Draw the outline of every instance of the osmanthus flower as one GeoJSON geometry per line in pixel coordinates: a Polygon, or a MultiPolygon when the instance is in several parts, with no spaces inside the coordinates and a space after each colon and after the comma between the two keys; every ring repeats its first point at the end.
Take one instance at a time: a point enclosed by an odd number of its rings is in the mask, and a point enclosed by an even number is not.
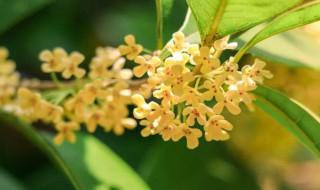
{"type": "Polygon", "coordinates": [[[174,120],[175,114],[167,107],[162,107],[158,104],[155,102],[150,102],[149,104],[151,108],[151,111],[149,115],[145,117],[147,118],[146,119],[150,121],[154,121],[158,119],[159,126],[162,126],[172,122],[174,120]]]}
{"type": "Polygon", "coordinates": [[[236,91],[238,94],[237,98],[238,96],[239,101],[243,102],[248,108],[251,111],[255,110],[254,109],[253,103],[254,97],[253,95],[248,93],[248,91],[252,91],[252,90],[256,89],[256,86],[247,85],[244,81],[239,81],[234,85],[230,85],[229,90],[232,91],[236,91]]]}
{"type": "Polygon", "coordinates": [[[50,122],[56,123],[60,122],[64,111],[62,107],[60,106],[54,105],[50,103],[43,100],[42,99],[40,106],[39,105],[37,109],[39,109],[38,114],[39,112],[39,118],[40,118],[45,121],[50,122]]]}
{"type": "Polygon", "coordinates": [[[196,128],[190,128],[187,124],[183,123],[181,123],[176,129],[175,133],[173,134],[172,139],[173,141],[177,141],[181,139],[182,137],[186,137],[187,142],[187,146],[189,149],[193,149],[197,147],[199,144],[198,137],[199,139],[202,135],[202,131],[196,128]]]}
{"type": "Polygon", "coordinates": [[[85,113],[86,101],[84,95],[84,91],[82,90],[80,90],[75,96],[70,98],[71,99],[66,100],[66,102],[64,104],[65,109],[70,111],[74,112],[74,114],[78,117],[82,117],[85,113]]]}
{"type": "Polygon", "coordinates": [[[162,99],[161,104],[161,105],[165,107],[169,107],[173,105],[178,104],[180,102],[180,98],[176,95],[174,95],[170,86],[162,85],[161,84],[160,89],[156,90],[153,92],[153,96],[159,99],[162,99]]]}
{"type": "Polygon", "coordinates": [[[36,92],[34,92],[26,88],[19,88],[17,94],[20,101],[20,104],[21,108],[25,109],[32,108],[36,109],[36,107],[40,104],[42,99],[40,94],[36,92]]]}
{"type": "Polygon", "coordinates": [[[151,110],[151,109],[150,105],[146,103],[144,98],[143,96],[139,94],[136,94],[132,96],[132,100],[135,105],[137,106],[133,111],[134,117],[138,119],[142,119],[146,117],[150,114],[151,110]]]}
{"type": "Polygon", "coordinates": [[[258,59],[255,59],[254,64],[251,66],[247,65],[242,68],[243,78],[244,81],[251,85],[255,85],[255,82],[263,83],[263,81],[264,77],[268,78],[272,78],[273,76],[271,72],[267,70],[263,70],[263,69],[266,65],[266,63],[265,62],[258,59]]]}
{"type": "Polygon", "coordinates": [[[0,63],[2,63],[6,61],[9,55],[9,53],[8,49],[7,49],[4,47],[0,47],[0,63]]]}
{"type": "Polygon", "coordinates": [[[113,102],[119,105],[120,104],[131,104],[132,102],[132,97],[131,99],[132,93],[132,92],[129,88],[129,84],[123,81],[119,81],[112,86],[114,87],[110,87],[105,91],[107,91],[107,95],[105,97],[106,100],[110,102],[113,102]]]}
{"type": "Polygon", "coordinates": [[[204,88],[208,90],[204,92],[203,91],[201,98],[202,101],[209,101],[213,99],[214,96],[217,100],[222,100],[224,99],[224,95],[223,94],[224,92],[222,88],[223,83],[224,85],[225,77],[221,75],[219,76],[218,76],[213,80],[206,80],[203,85],[204,88]]]}
{"type": "Polygon", "coordinates": [[[191,58],[193,64],[196,65],[200,66],[200,72],[204,74],[208,73],[216,69],[220,66],[220,61],[218,58],[214,58],[211,54],[210,56],[210,48],[206,46],[202,46],[199,51],[199,53],[193,56],[192,59],[191,58]]]}
{"type": "Polygon", "coordinates": [[[183,33],[181,32],[177,32],[173,34],[173,41],[171,41],[167,44],[166,48],[173,54],[183,52],[187,52],[189,48],[189,43],[186,43],[185,41],[185,37],[183,33]]]}
{"type": "Polygon", "coordinates": [[[180,119],[176,119],[170,123],[167,124],[162,126],[162,128],[161,128],[159,133],[162,137],[164,141],[166,141],[170,140],[175,133],[177,128],[181,123],[180,119]]]}
{"type": "Polygon", "coordinates": [[[200,125],[204,125],[206,122],[206,114],[208,110],[207,106],[205,104],[201,103],[198,104],[194,106],[189,106],[184,109],[182,113],[183,113],[183,115],[187,116],[186,123],[190,126],[194,126],[195,122],[195,118],[200,125]]]}
{"type": "Polygon", "coordinates": [[[137,56],[133,61],[140,65],[133,68],[133,72],[136,77],[141,77],[147,72],[149,76],[151,76],[155,74],[156,69],[161,63],[162,62],[160,58],[155,56],[152,57],[150,61],[146,60],[143,56],[137,56]]]}
{"type": "Polygon", "coordinates": [[[127,59],[130,60],[134,60],[143,50],[143,46],[139,44],[136,44],[135,39],[136,38],[132,35],[126,35],[124,39],[127,44],[128,45],[121,45],[117,48],[119,49],[121,55],[126,55],[127,59]]]}
{"type": "Polygon", "coordinates": [[[217,100],[218,102],[213,106],[213,110],[216,114],[220,114],[223,110],[225,106],[226,107],[228,111],[234,115],[238,115],[241,111],[240,107],[239,106],[233,99],[237,99],[239,96],[237,92],[235,91],[226,91],[228,92],[224,93],[224,99],[219,100],[218,98],[217,100]]]}
{"type": "Polygon", "coordinates": [[[183,66],[184,69],[185,67],[185,71],[189,71],[189,70],[186,66],[186,64],[189,60],[190,57],[189,54],[185,53],[182,53],[178,52],[174,54],[173,57],[169,57],[165,59],[164,66],[167,67],[171,68],[172,66],[177,64],[183,66]]]}
{"type": "Polygon", "coordinates": [[[112,74],[108,69],[109,65],[108,66],[108,62],[106,62],[102,59],[98,57],[96,57],[92,59],[89,65],[90,70],[89,75],[89,76],[91,79],[102,78],[106,79],[111,78],[112,74]]]}
{"type": "Polygon", "coordinates": [[[141,120],[140,123],[141,126],[145,126],[144,129],[141,130],[141,135],[144,137],[149,137],[147,136],[158,134],[161,130],[161,128],[157,126],[159,125],[158,120],[153,121],[145,120],[141,120]]]}
{"type": "Polygon", "coordinates": [[[164,84],[167,85],[172,85],[173,93],[179,96],[182,96],[184,91],[184,86],[189,82],[193,81],[194,77],[192,72],[183,72],[184,68],[180,65],[173,65],[171,69],[174,75],[173,77],[169,77],[165,79],[164,84]]]}
{"type": "Polygon", "coordinates": [[[118,58],[113,64],[111,70],[112,77],[116,79],[122,79],[127,80],[132,78],[133,76],[133,71],[130,69],[128,69],[124,68],[125,63],[125,59],[123,58],[118,58]]]}
{"type": "Polygon", "coordinates": [[[215,140],[216,141],[225,140],[229,139],[230,135],[226,132],[229,131],[231,131],[233,127],[232,124],[225,120],[223,116],[219,115],[215,115],[211,117],[204,126],[205,133],[205,137],[207,141],[215,140]]]}
{"type": "Polygon", "coordinates": [[[105,62],[107,66],[111,66],[114,62],[118,60],[121,56],[120,52],[118,48],[108,47],[100,47],[96,48],[96,58],[100,58],[101,59],[105,62]]]}
{"type": "Polygon", "coordinates": [[[187,102],[184,104],[189,105],[190,105],[190,104],[194,106],[195,105],[197,105],[200,101],[201,93],[199,92],[194,88],[189,86],[185,86],[183,90],[183,94],[180,99],[180,102],[187,102]]]}
{"type": "Polygon", "coordinates": [[[235,49],[237,46],[237,42],[228,43],[230,36],[227,36],[223,38],[215,41],[214,44],[214,45],[215,50],[224,51],[222,50],[231,49],[235,49]]]}
{"type": "Polygon", "coordinates": [[[80,130],[80,126],[79,123],[72,121],[68,121],[70,122],[61,122],[57,123],[55,127],[58,132],[58,133],[54,138],[54,142],[57,146],[58,145],[62,144],[64,140],[68,140],[71,144],[72,143],[76,142],[76,137],[74,133],[74,131],[80,130]]]}
{"type": "Polygon", "coordinates": [[[106,113],[101,109],[97,108],[89,111],[85,118],[85,120],[86,126],[88,131],[91,133],[95,132],[98,125],[102,126],[103,127],[108,127],[112,121],[112,120],[107,118],[106,115],[106,113]]]}
{"type": "Polygon", "coordinates": [[[64,49],[60,48],[56,48],[52,50],[54,51],[46,50],[42,51],[39,56],[39,59],[44,62],[41,66],[42,71],[46,73],[57,72],[61,72],[65,67],[65,65],[62,60],[68,57],[68,55],[66,51],[64,49]]]}
{"type": "Polygon", "coordinates": [[[105,90],[103,90],[104,86],[102,81],[98,79],[97,79],[90,83],[86,84],[84,88],[82,89],[82,93],[83,99],[86,104],[92,104],[96,99],[97,98],[103,99],[104,98],[108,95],[108,92],[105,90]]]}
{"type": "Polygon", "coordinates": [[[62,61],[65,66],[62,71],[62,77],[66,79],[72,78],[70,77],[73,76],[73,75],[78,78],[82,78],[85,74],[87,72],[83,69],[78,67],[80,63],[81,64],[84,60],[84,56],[81,53],[77,52],[72,52],[69,56],[63,59],[62,60],[62,61]]]}
{"type": "Polygon", "coordinates": [[[113,128],[112,126],[113,132],[117,135],[122,135],[124,133],[125,129],[133,129],[135,128],[137,124],[136,120],[135,120],[131,118],[115,118],[113,121],[113,128]]]}

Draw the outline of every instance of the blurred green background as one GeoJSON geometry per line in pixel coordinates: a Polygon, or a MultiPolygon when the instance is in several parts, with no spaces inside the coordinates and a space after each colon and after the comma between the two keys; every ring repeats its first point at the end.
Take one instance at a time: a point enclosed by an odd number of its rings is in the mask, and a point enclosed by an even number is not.
{"type": "MultiPolygon", "coordinates": [[[[140,127],[132,131],[128,131],[120,137],[99,130],[94,134],[110,147],[134,169],[154,190],[198,190],[202,189],[229,190],[250,190],[261,189],[268,190],[287,189],[316,190],[320,189],[320,185],[315,183],[316,179],[308,178],[303,181],[298,181],[303,175],[307,175],[311,172],[314,177],[320,175],[320,169],[310,171],[304,164],[311,164],[311,168],[315,169],[320,167],[320,163],[313,158],[291,135],[260,110],[254,113],[245,113],[237,117],[232,117],[232,122],[235,126],[231,140],[227,142],[206,142],[202,139],[198,148],[194,150],[187,150],[184,139],[178,143],[168,142],[163,142],[159,136],[144,138],[140,137],[140,127]],[[298,169],[300,175],[294,175],[298,169]]],[[[149,49],[155,49],[155,31],[156,15],[154,1],[148,0],[120,0],[116,1],[98,0],[0,0],[0,45],[8,48],[10,52],[10,59],[16,60],[17,68],[24,77],[47,79],[48,76],[40,72],[39,52],[44,49],[51,49],[58,46],[65,48],[68,52],[76,50],[87,56],[86,65],[94,54],[96,46],[117,46],[123,42],[123,37],[127,34],[134,34],[138,42],[149,49]]],[[[17,184],[18,189],[42,190],[73,189],[67,178],[43,154],[21,135],[13,130],[1,125],[0,130],[0,182],[3,186],[7,183],[17,184]]],[[[311,107],[316,113],[320,114],[320,105],[316,95],[306,100],[301,92],[301,87],[319,90],[319,72],[307,70],[288,69],[282,66],[275,65],[271,68],[276,76],[269,84],[311,107]]],[[[182,23],[187,9],[186,1],[175,1],[172,11],[164,23],[164,41],[168,41],[174,31],[178,30],[182,23]]]]}

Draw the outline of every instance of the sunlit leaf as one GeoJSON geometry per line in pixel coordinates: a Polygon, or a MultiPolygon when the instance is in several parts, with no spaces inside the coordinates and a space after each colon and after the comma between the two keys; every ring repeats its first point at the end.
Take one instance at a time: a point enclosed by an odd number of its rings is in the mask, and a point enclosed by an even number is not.
{"type": "Polygon", "coordinates": [[[3,190],[25,190],[25,189],[19,181],[12,176],[7,172],[4,169],[0,168],[0,189],[3,190]]]}
{"type": "Polygon", "coordinates": [[[208,0],[187,0],[188,4],[191,9],[194,16],[201,36],[202,42],[206,45],[212,44],[213,40],[251,28],[272,18],[304,2],[304,0],[280,0],[276,1],[266,0],[220,0],[216,1],[208,0]]]}
{"type": "Polygon", "coordinates": [[[1,0],[0,3],[0,34],[7,30],[15,24],[46,5],[53,0],[1,0]]]}
{"type": "Polygon", "coordinates": [[[289,98],[283,94],[277,91],[272,89],[265,86],[260,85],[254,92],[257,96],[255,103],[267,113],[270,115],[293,134],[308,148],[318,157],[320,157],[320,118],[297,102],[289,98]]]}
{"type": "MultiPolygon", "coordinates": [[[[319,62],[320,58],[320,47],[318,43],[314,41],[311,37],[307,35],[302,31],[296,30],[292,30],[271,37],[257,44],[246,52],[261,58],[268,61],[275,63],[283,64],[287,66],[292,67],[310,68],[320,70],[320,66],[319,62]]],[[[257,27],[243,34],[240,38],[236,40],[238,43],[238,49],[251,39],[250,38],[262,27],[257,27]]]]}
{"type": "Polygon", "coordinates": [[[320,13],[319,15],[320,7],[320,3],[316,3],[308,6],[305,6],[301,8],[281,16],[270,23],[253,37],[252,39],[241,48],[235,57],[235,62],[236,62],[241,58],[244,53],[256,44],[261,41],[265,39],[285,31],[301,26],[320,20],[320,13]]]}
{"type": "Polygon", "coordinates": [[[76,144],[70,144],[66,143],[63,145],[58,147],[52,144],[52,136],[46,133],[42,135],[31,126],[21,121],[15,117],[0,110],[0,121],[22,133],[36,145],[51,159],[57,164],[68,177],[77,190],[90,190],[94,189],[105,190],[112,189],[144,190],[149,188],[135,172],[120,158],[108,148],[108,147],[91,135],[78,134],[78,139],[76,144]]]}

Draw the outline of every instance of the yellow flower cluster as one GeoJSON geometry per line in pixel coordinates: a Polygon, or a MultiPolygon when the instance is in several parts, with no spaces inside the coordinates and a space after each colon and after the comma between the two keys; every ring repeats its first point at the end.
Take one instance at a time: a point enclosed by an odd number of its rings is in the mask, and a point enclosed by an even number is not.
{"type": "Polygon", "coordinates": [[[15,94],[17,85],[18,85],[20,79],[20,75],[15,71],[16,66],[14,62],[10,60],[7,59],[9,55],[9,53],[7,49],[2,47],[0,47],[0,106],[4,106],[9,103],[15,94]]]}
{"type": "MultiPolygon", "coordinates": [[[[214,43],[214,47],[199,46],[185,42],[184,33],[178,32],[173,35],[173,40],[167,44],[166,49],[171,52],[171,56],[163,60],[158,56],[141,56],[136,53],[136,57],[133,59],[133,51],[127,51],[122,53],[123,55],[130,54],[130,58],[138,64],[133,70],[134,76],[139,77],[148,76],[147,84],[153,92],[153,97],[160,100],[147,103],[144,97],[138,93],[132,96],[133,103],[137,106],[133,112],[135,119],[142,119],[139,124],[146,127],[141,132],[142,136],[146,136],[158,134],[166,141],[170,140],[177,141],[184,137],[187,139],[187,147],[191,149],[197,147],[199,143],[198,139],[203,135],[201,130],[196,126],[202,126],[206,141],[216,140],[216,141],[229,139],[228,131],[231,131],[233,127],[221,114],[224,109],[235,115],[241,112],[239,105],[242,101],[251,111],[253,109],[252,102],[254,97],[248,93],[256,88],[256,83],[262,83],[264,77],[271,79],[272,75],[269,71],[263,70],[265,63],[257,59],[252,66],[244,66],[241,71],[238,71],[238,65],[232,62],[232,57],[221,64],[219,57],[220,53],[227,49],[234,49],[237,43],[228,43],[228,37],[218,40],[214,43]],[[209,106],[210,102],[215,102],[213,106],[209,106]]],[[[131,44],[132,48],[136,44],[131,44]]]]}
{"type": "Polygon", "coordinates": [[[161,135],[164,141],[172,140],[177,141],[185,137],[187,141],[187,147],[191,149],[196,148],[199,144],[199,138],[204,136],[207,141],[216,140],[227,140],[233,127],[222,115],[224,109],[235,115],[241,112],[239,105],[242,101],[249,109],[253,110],[252,104],[254,97],[249,92],[255,89],[257,83],[262,83],[264,78],[272,78],[270,71],[264,70],[265,62],[256,59],[252,66],[246,65],[240,71],[238,65],[231,58],[222,62],[219,57],[224,50],[236,48],[236,43],[228,43],[228,37],[215,41],[213,47],[202,46],[186,43],[184,33],[178,32],[173,34],[173,40],[168,43],[163,51],[171,52],[171,56],[160,59],[161,51],[155,51],[152,56],[148,54],[140,55],[144,50],[143,45],[137,44],[133,35],[129,35],[124,38],[127,45],[121,45],[117,48],[107,47],[100,47],[96,49],[96,56],[91,59],[88,72],[78,66],[84,61],[84,56],[78,52],[67,53],[63,48],[42,51],[39,57],[42,62],[41,68],[43,72],[51,74],[57,89],[47,92],[33,91],[18,84],[19,76],[15,71],[15,66],[13,62],[7,60],[8,51],[0,47],[0,106],[5,107],[6,102],[11,101],[10,109],[5,109],[31,122],[38,120],[53,123],[58,133],[54,139],[55,144],[60,144],[67,140],[72,143],[76,141],[75,131],[79,130],[83,124],[90,133],[95,132],[98,126],[107,131],[112,131],[118,135],[124,134],[125,129],[134,129],[137,124],[136,119],[140,119],[140,125],[144,127],[140,134],[145,137],[157,134],[161,135]],[[129,117],[130,113],[128,107],[131,103],[137,105],[133,112],[134,119],[129,117]],[[125,67],[126,58],[135,63],[135,67],[131,69],[125,67]],[[60,81],[55,73],[61,73],[61,77],[65,79],[75,77],[76,81],[60,81]],[[143,78],[136,81],[131,80],[133,76],[143,78]],[[18,89],[16,99],[12,99],[15,95],[16,88],[18,89]],[[153,101],[145,102],[152,97],[153,101]]]}

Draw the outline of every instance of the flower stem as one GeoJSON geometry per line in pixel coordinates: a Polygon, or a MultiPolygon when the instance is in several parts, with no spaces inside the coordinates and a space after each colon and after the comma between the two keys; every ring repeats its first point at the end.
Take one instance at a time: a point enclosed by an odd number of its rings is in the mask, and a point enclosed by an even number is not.
{"type": "Polygon", "coordinates": [[[163,43],[163,26],[162,9],[161,0],[155,0],[156,4],[157,19],[156,26],[156,49],[158,50],[162,49],[163,43]]]}
{"type": "Polygon", "coordinates": [[[55,72],[51,72],[50,74],[53,81],[55,85],[59,88],[63,87],[62,86],[62,85],[57,77],[57,76],[55,72]]]}

